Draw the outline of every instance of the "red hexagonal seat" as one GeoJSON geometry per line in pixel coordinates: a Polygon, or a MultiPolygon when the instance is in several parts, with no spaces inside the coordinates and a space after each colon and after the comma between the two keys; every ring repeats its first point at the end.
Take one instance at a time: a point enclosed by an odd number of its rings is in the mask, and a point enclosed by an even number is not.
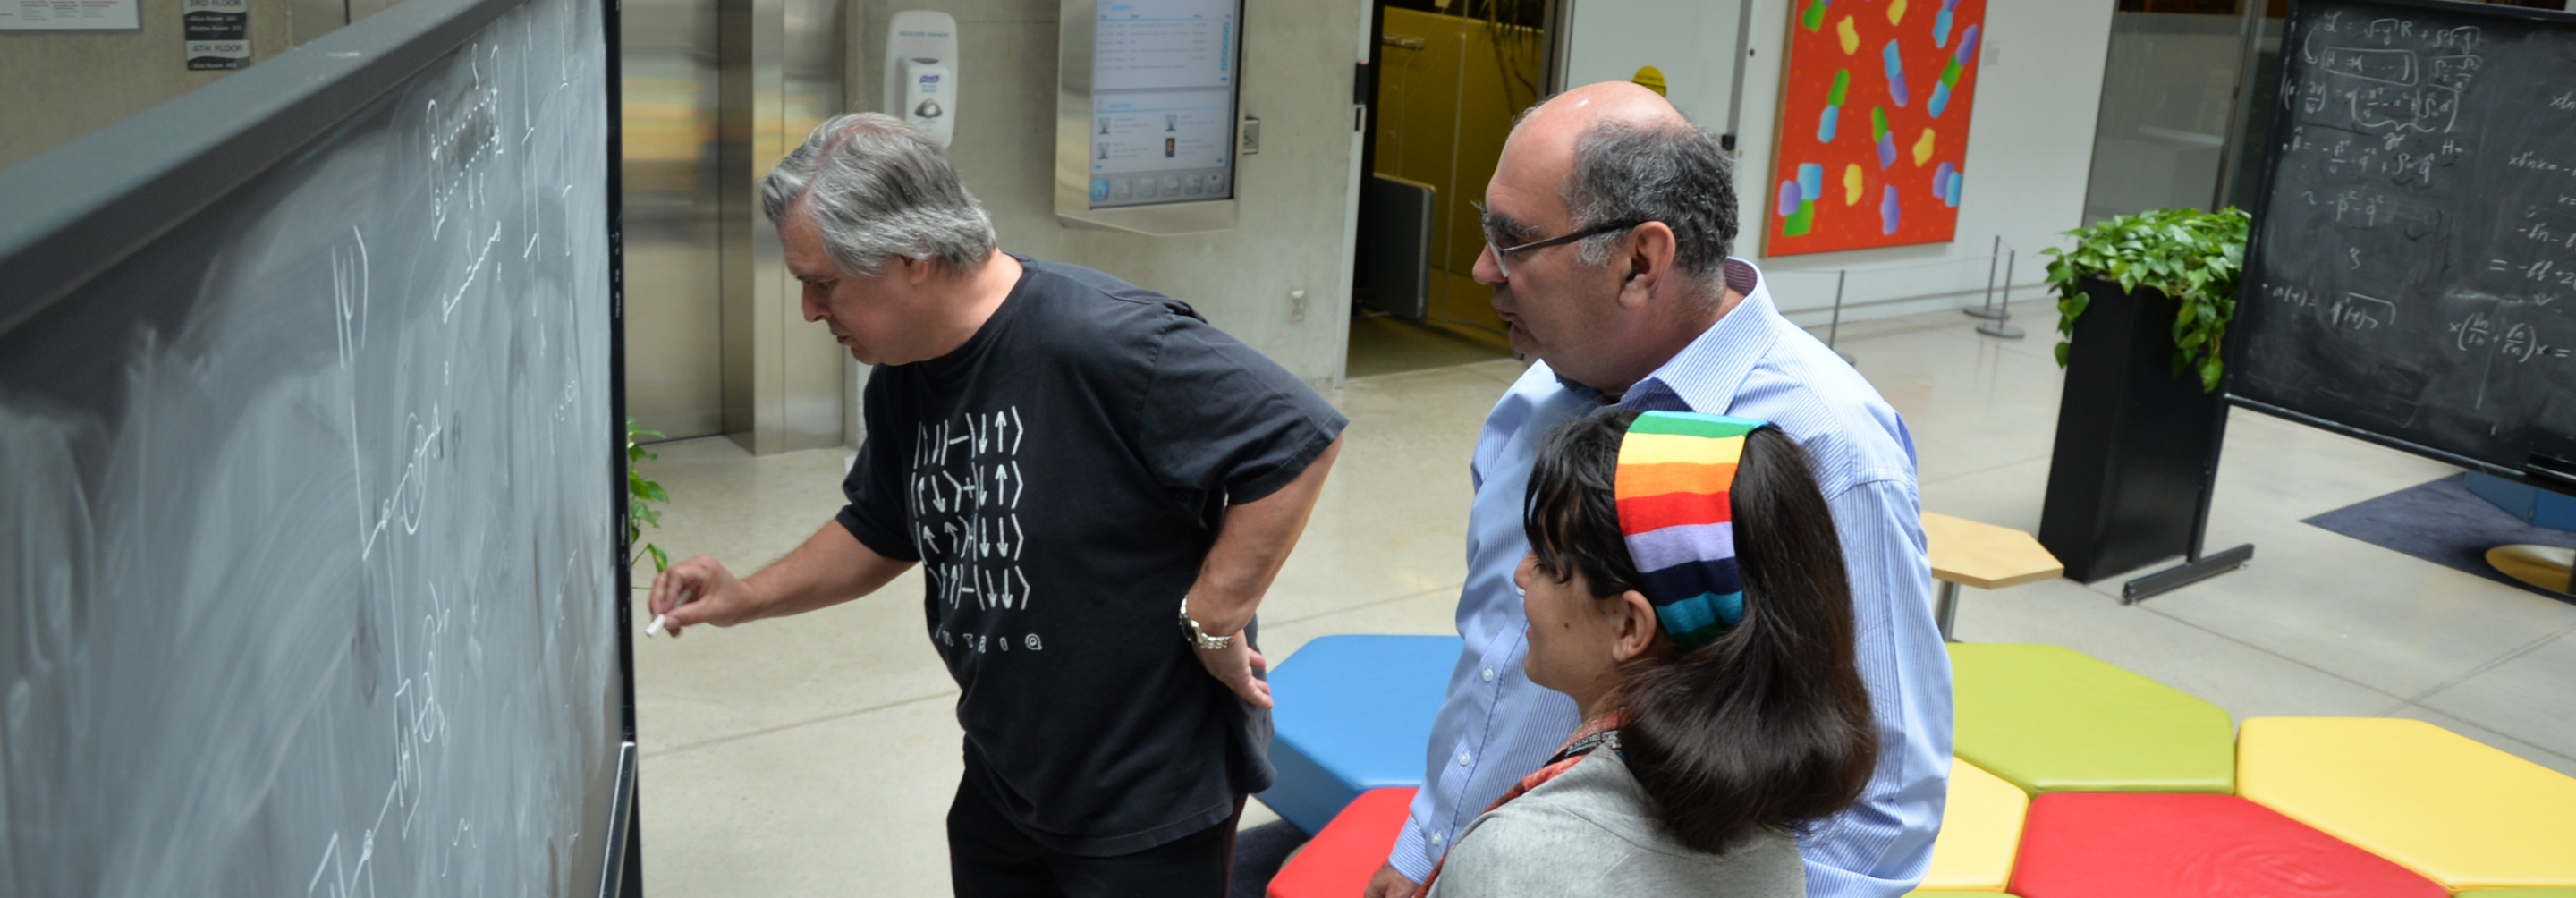
{"type": "Polygon", "coordinates": [[[2426,878],[2242,797],[2210,794],[2050,793],[2032,801],[2009,891],[2024,898],[2229,898],[2278,895],[2306,898],[2447,898],[2448,890],[2426,878]]]}
{"type": "Polygon", "coordinates": [[[1369,880],[1386,861],[1408,815],[1415,788],[1382,788],[1369,790],[1350,802],[1285,864],[1266,887],[1266,898],[1355,898],[1363,893],[1369,880]]]}

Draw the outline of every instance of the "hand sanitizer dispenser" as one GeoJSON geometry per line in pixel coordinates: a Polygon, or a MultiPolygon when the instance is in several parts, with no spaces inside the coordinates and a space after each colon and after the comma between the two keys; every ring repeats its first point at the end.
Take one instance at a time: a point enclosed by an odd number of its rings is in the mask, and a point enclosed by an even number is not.
{"type": "Polygon", "coordinates": [[[890,20],[885,55],[883,112],[902,119],[927,133],[943,149],[952,142],[958,102],[956,23],[949,13],[911,9],[896,13],[890,20]]]}
{"type": "Polygon", "coordinates": [[[901,118],[928,133],[943,148],[949,145],[953,132],[953,117],[948,113],[954,99],[953,72],[941,60],[931,57],[911,57],[900,61],[904,94],[901,100],[901,118]]]}

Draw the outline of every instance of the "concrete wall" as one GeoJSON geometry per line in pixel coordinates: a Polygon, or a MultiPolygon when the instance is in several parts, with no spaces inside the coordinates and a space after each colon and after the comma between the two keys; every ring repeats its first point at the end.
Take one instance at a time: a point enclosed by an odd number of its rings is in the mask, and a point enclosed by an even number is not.
{"type": "Polygon", "coordinates": [[[1248,0],[1244,18],[1241,112],[1263,122],[1261,152],[1240,157],[1236,178],[1241,224],[1231,232],[1165,237],[1065,227],[1054,216],[1054,130],[1059,0],[858,0],[864,11],[854,24],[852,109],[871,108],[877,100],[887,20],[902,9],[936,9],[957,17],[960,43],[958,120],[951,152],[969,189],[987,206],[1006,250],[1095,268],[1189,302],[1216,324],[1314,384],[1331,385],[1340,379],[1345,351],[1359,144],[1351,107],[1353,63],[1362,56],[1368,32],[1363,0],[1248,0]],[[1306,290],[1304,320],[1291,322],[1290,290],[1306,290]]]}
{"type": "MultiPolygon", "coordinates": [[[[12,165],[224,77],[229,71],[187,71],[184,57],[183,0],[140,0],[138,32],[0,32],[0,123],[0,167],[12,165]]],[[[293,42],[288,0],[250,0],[249,29],[254,63],[284,52],[293,42]]]]}
{"type": "MultiPolygon", "coordinates": [[[[2065,243],[2058,233],[2081,225],[2114,3],[2056,0],[1991,0],[1980,41],[1984,42],[1954,242],[1760,259],[1778,303],[1801,323],[1821,323],[1833,298],[1837,270],[1849,270],[1845,319],[1972,305],[1980,299],[1988,278],[1987,258],[1994,236],[2020,251],[2013,298],[2034,298],[2045,270],[2036,250],[2065,243]],[[1853,310],[1853,303],[1881,303],[1853,310]]],[[[1767,195],[1779,104],[1782,61],[1792,3],[1787,0],[1756,0],[1749,32],[1753,55],[1746,70],[1737,187],[1745,222],[1737,253],[1750,254],[1760,246],[1761,198],[1767,195]]],[[[2045,336],[2052,321],[2024,321],[2035,339],[2045,336]]]]}
{"type": "Polygon", "coordinates": [[[1711,130],[1725,131],[1734,75],[1733,55],[1743,0],[1579,0],[1573,3],[1564,77],[1569,84],[1630,80],[1641,66],[1654,65],[1667,79],[1666,96],[1677,108],[1711,130]]]}

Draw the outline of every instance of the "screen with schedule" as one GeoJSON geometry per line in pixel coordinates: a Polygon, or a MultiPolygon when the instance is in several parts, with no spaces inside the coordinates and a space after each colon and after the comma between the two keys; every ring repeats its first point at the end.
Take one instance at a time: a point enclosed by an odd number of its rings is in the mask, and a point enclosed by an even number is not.
{"type": "Polygon", "coordinates": [[[1239,0],[1103,0],[1098,5],[1094,44],[1089,200],[1091,209],[1228,199],[1232,193],[1233,132],[1239,56],[1239,0]]]}

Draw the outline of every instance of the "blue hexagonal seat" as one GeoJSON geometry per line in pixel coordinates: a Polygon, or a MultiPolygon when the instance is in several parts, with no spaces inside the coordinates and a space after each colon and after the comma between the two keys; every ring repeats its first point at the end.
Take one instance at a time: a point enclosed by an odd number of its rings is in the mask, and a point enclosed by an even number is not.
{"type": "Polygon", "coordinates": [[[1268,755],[1278,774],[1273,787],[1257,796],[1284,819],[1307,833],[1318,833],[1351,801],[1370,789],[1420,786],[1431,727],[1464,644],[1453,636],[1339,635],[1316,638],[1278,664],[1270,674],[1276,732],[1268,755]]]}

